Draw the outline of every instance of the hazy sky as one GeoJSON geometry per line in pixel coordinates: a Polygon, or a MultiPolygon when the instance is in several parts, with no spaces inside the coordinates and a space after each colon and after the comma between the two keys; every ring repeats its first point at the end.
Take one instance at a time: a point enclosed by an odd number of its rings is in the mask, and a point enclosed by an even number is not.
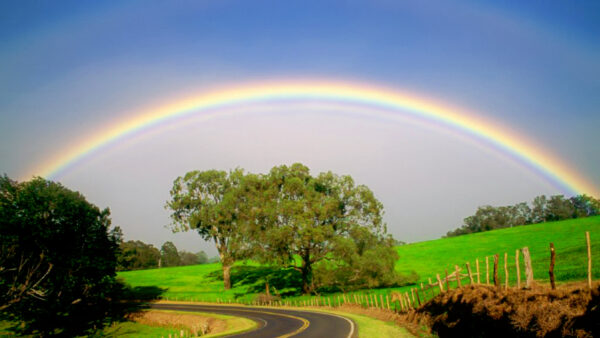
{"type": "MultiPolygon", "coordinates": [[[[413,93],[464,108],[526,137],[571,165],[583,177],[600,187],[600,1],[463,1],[97,1],[1,1],[0,10],[0,171],[15,179],[92,134],[147,109],[225,86],[264,80],[321,79],[371,84],[413,93]]],[[[462,219],[484,204],[503,205],[527,201],[540,194],[558,194],[567,192],[512,158],[457,131],[401,116],[390,120],[356,106],[333,107],[316,101],[239,106],[210,120],[192,117],[144,132],[100,149],[54,179],[84,194],[94,205],[111,208],[113,223],[122,227],[127,239],[139,239],[158,246],[170,239],[181,249],[215,253],[212,243],[203,243],[195,232],[173,235],[166,227],[169,213],[164,208],[173,179],[190,170],[243,168],[255,172],[265,172],[275,165],[303,162],[315,173],[328,170],[353,176],[357,182],[368,185],[385,206],[388,229],[396,238],[410,242],[436,238],[461,225],[462,219]]]]}

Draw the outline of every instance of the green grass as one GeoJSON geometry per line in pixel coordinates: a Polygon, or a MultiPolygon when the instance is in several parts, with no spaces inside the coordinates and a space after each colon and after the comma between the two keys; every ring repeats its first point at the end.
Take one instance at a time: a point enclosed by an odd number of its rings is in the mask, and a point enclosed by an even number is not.
{"type": "Polygon", "coordinates": [[[117,323],[103,330],[103,334],[109,337],[126,337],[130,338],[147,337],[169,337],[169,335],[179,335],[180,331],[179,329],[159,327],[151,326],[128,321],[126,322],[117,323]]]}
{"type": "MultiPolygon", "coordinates": [[[[99,334],[100,336],[117,337],[127,337],[131,338],[144,337],[168,337],[170,334],[173,335],[181,333],[179,329],[149,326],[133,322],[127,321],[116,323],[106,328],[99,334]]],[[[10,322],[0,321],[0,337],[14,337],[18,336],[7,330],[10,326],[10,322]]],[[[24,337],[34,337],[30,335],[24,337]]]]}
{"type": "Polygon", "coordinates": [[[313,311],[336,314],[353,320],[356,325],[355,330],[358,330],[358,337],[379,337],[383,338],[402,337],[414,337],[414,335],[404,328],[399,326],[392,322],[388,322],[361,315],[341,311],[321,310],[312,310],[313,311]]]}
{"type": "MultiPolygon", "coordinates": [[[[485,281],[485,256],[490,257],[490,280],[494,254],[500,254],[500,280],[504,282],[504,253],[508,252],[509,262],[509,277],[513,284],[516,280],[515,271],[515,250],[526,246],[530,248],[535,279],[542,282],[548,280],[549,252],[549,243],[553,242],[556,249],[556,264],[555,271],[557,282],[585,280],[587,272],[587,258],[584,232],[589,231],[591,235],[592,247],[592,255],[596,261],[600,258],[600,216],[523,226],[416,243],[397,247],[399,258],[395,268],[399,273],[417,272],[422,282],[426,282],[431,277],[433,281],[438,273],[443,277],[445,270],[451,273],[456,263],[466,272],[465,262],[469,261],[475,273],[475,259],[479,258],[482,281],[485,281]]],[[[250,263],[246,264],[238,263],[239,273],[233,272],[234,288],[225,292],[220,274],[221,264],[213,264],[123,272],[118,273],[125,281],[133,286],[156,286],[167,289],[162,297],[172,300],[217,301],[215,300],[246,302],[251,301],[257,292],[263,292],[264,284],[264,273],[272,273],[272,270],[250,263]]],[[[593,270],[593,278],[597,280],[600,276],[600,264],[595,264],[593,270]]],[[[286,299],[299,302],[310,298],[306,296],[295,296],[286,299]]],[[[370,290],[374,294],[387,293],[391,289],[370,290]]],[[[524,279],[524,269],[521,255],[521,278],[524,279]]],[[[338,294],[331,295],[330,301],[336,302],[338,294]]],[[[406,292],[409,287],[395,288],[406,292]]],[[[277,276],[286,279],[285,275],[277,276]]]]}
{"type": "MultiPolygon", "coordinates": [[[[548,273],[550,252],[549,243],[554,243],[556,252],[556,261],[555,270],[556,280],[563,282],[587,279],[587,252],[584,232],[589,231],[591,237],[592,257],[600,258],[600,216],[530,225],[466,235],[423,242],[397,247],[399,258],[396,268],[399,272],[403,273],[414,270],[425,280],[429,277],[435,278],[438,272],[443,278],[446,268],[450,274],[454,269],[454,264],[458,265],[466,272],[465,262],[470,262],[473,272],[475,271],[475,258],[479,259],[482,281],[485,280],[485,257],[489,256],[490,272],[490,280],[493,263],[493,254],[500,254],[500,279],[504,282],[504,252],[508,253],[509,271],[509,279],[516,283],[515,257],[515,250],[527,246],[531,254],[534,278],[539,281],[549,281],[548,273]]],[[[600,264],[595,264],[593,271],[593,279],[600,279],[600,264]]],[[[521,254],[520,267],[522,278],[524,277],[524,268],[521,254]]]]}

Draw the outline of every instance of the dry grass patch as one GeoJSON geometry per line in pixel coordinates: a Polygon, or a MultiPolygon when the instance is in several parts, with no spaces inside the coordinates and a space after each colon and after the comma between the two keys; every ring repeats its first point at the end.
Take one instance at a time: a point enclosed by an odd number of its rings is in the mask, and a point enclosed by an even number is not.
{"type": "Polygon", "coordinates": [[[414,312],[406,315],[402,315],[402,320],[428,324],[439,336],[506,336],[535,337],[557,336],[566,337],[592,337],[600,335],[600,285],[596,284],[591,292],[583,283],[560,286],[556,291],[544,286],[537,286],[531,290],[515,289],[504,290],[491,286],[469,286],[449,291],[436,297],[414,312]]]}
{"type": "Polygon", "coordinates": [[[225,320],[197,314],[184,314],[176,312],[158,311],[151,310],[149,311],[143,311],[129,315],[129,319],[133,321],[144,325],[174,328],[188,332],[195,336],[218,333],[227,330],[227,324],[225,320]]]}

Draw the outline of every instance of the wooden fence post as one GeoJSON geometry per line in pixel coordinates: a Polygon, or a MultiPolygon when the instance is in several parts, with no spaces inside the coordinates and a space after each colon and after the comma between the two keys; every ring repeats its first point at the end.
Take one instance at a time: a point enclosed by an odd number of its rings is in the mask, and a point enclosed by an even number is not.
{"type": "Polygon", "coordinates": [[[591,247],[591,243],[590,236],[589,232],[586,232],[586,242],[587,246],[588,262],[588,286],[591,290],[592,286],[592,264],[591,247]]]}
{"type": "Polygon", "coordinates": [[[415,292],[418,305],[420,306],[421,304],[420,295],[419,297],[419,292],[418,288],[415,288],[415,292]]]}
{"type": "Polygon", "coordinates": [[[509,280],[508,263],[508,256],[507,252],[505,252],[504,259],[505,278],[505,290],[508,290],[509,284],[509,280]]]}
{"type": "Polygon", "coordinates": [[[381,309],[384,309],[385,308],[384,299],[383,301],[383,296],[384,295],[380,294],[380,299],[381,309]]]}
{"type": "Polygon", "coordinates": [[[436,274],[439,287],[440,291],[440,293],[443,293],[444,290],[443,287],[439,274],[436,274]]]}
{"type": "Polygon", "coordinates": [[[474,279],[473,278],[471,269],[470,264],[469,262],[466,262],[467,269],[470,280],[471,285],[475,284],[474,283],[474,279]]]}
{"type": "Polygon", "coordinates": [[[479,262],[477,257],[476,259],[476,266],[477,280],[477,284],[478,284],[482,283],[480,281],[480,275],[479,262]]]}
{"type": "Polygon", "coordinates": [[[525,270],[526,276],[526,288],[531,288],[533,283],[533,273],[530,255],[528,247],[523,247],[525,248],[522,248],[523,257],[526,271],[525,270]]]}
{"type": "Polygon", "coordinates": [[[518,288],[520,289],[521,286],[520,281],[520,274],[519,257],[519,249],[516,249],[515,256],[516,269],[517,287],[518,288]]]}
{"type": "Polygon", "coordinates": [[[450,285],[449,282],[448,273],[447,269],[445,269],[445,274],[446,288],[449,292],[450,289],[450,285]]]}
{"type": "Polygon", "coordinates": [[[462,285],[461,284],[460,278],[460,274],[458,265],[455,265],[455,275],[459,289],[462,285]]]}
{"type": "Polygon", "coordinates": [[[431,298],[434,298],[435,295],[434,294],[433,287],[432,289],[433,282],[432,284],[432,280],[429,276],[428,280],[429,284],[428,283],[429,288],[431,291],[431,298]]]}
{"type": "Polygon", "coordinates": [[[553,243],[550,243],[550,263],[549,274],[551,285],[552,290],[556,290],[555,279],[554,271],[555,261],[555,248],[553,243]]]}
{"type": "Polygon", "coordinates": [[[386,294],[386,298],[387,308],[389,310],[391,310],[389,298],[389,296],[390,295],[386,294]]]}
{"type": "Polygon", "coordinates": [[[408,292],[405,292],[405,296],[407,301],[407,304],[409,308],[412,307],[412,303],[408,294],[408,292]]]}
{"type": "Polygon", "coordinates": [[[413,304],[416,305],[416,301],[414,292],[414,288],[409,289],[411,290],[411,297],[412,297],[411,299],[413,304]]]}
{"type": "Polygon", "coordinates": [[[494,269],[493,276],[494,286],[499,287],[498,272],[498,262],[499,258],[498,254],[495,254],[494,257],[494,269]]]}
{"type": "Polygon", "coordinates": [[[489,282],[489,260],[487,255],[486,258],[486,283],[487,285],[491,284],[489,282]]]}
{"type": "Polygon", "coordinates": [[[399,291],[399,297],[398,297],[401,307],[402,311],[405,311],[408,309],[405,310],[405,308],[403,296],[399,291]]]}

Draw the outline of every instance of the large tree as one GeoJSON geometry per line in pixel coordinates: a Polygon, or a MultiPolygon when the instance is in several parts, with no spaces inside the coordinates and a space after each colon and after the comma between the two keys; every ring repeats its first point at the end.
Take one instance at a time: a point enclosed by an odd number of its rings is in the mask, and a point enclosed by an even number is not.
{"type": "Polygon", "coordinates": [[[242,237],[244,220],[242,216],[245,204],[245,194],[240,188],[245,177],[245,173],[241,168],[227,172],[215,170],[201,171],[192,171],[176,179],[171,190],[171,199],[167,201],[166,208],[172,211],[171,217],[172,221],[171,228],[174,232],[181,231],[195,230],[203,239],[214,241],[223,267],[223,276],[225,289],[231,289],[230,269],[242,250],[245,242],[242,237]]]}
{"type": "Polygon", "coordinates": [[[11,180],[6,176],[0,176],[0,319],[23,324],[15,326],[15,330],[40,336],[53,335],[75,336],[100,327],[104,324],[111,305],[109,298],[115,282],[116,256],[120,239],[117,232],[109,230],[110,222],[108,209],[101,210],[88,202],[81,194],[69,190],[59,184],[39,178],[20,183],[11,180]]]}
{"type": "MultiPolygon", "coordinates": [[[[396,256],[391,244],[391,238],[386,235],[386,227],[382,221],[383,207],[369,188],[363,185],[356,185],[350,176],[339,176],[330,172],[322,173],[316,177],[311,176],[308,167],[297,163],[290,166],[281,166],[273,168],[268,175],[263,177],[263,191],[257,198],[252,199],[259,220],[253,223],[251,235],[257,256],[263,260],[294,268],[301,273],[303,291],[308,294],[314,290],[314,266],[321,264],[332,269],[341,269],[352,264],[368,263],[362,257],[373,249],[387,250],[391,258],[392,272],[388,267],[387,272],[394,274],[393,265],[396,256]]],[[[362,266],[347,272],[347,278],[365,276],[362,266]]]]}

